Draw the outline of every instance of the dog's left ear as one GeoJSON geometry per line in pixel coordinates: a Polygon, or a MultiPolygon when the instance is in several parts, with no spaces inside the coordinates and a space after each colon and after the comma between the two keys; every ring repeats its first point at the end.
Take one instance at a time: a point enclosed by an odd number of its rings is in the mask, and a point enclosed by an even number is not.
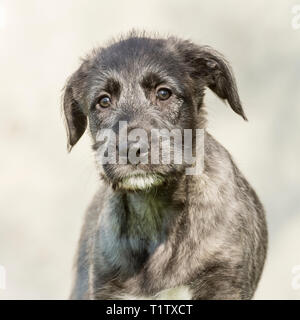
{"type": "Polygon", "coordinates": [[[83,111],[82,107],[79,102],[79,100],[75,95],[76,91],[80,91],[80,88],[77,87],[80,86],[80,70],[77,70],[68,81],[64,91],[63,100],[63,112],[64,114],[67,133],[68,144],[67,145],[68,151],[70,152],[72,148],[77,142],[86,130],[87,124],[87,117],[83,111]]]}
{"type": "Polygon", "coordinates": [[[222,99],[226,100],[234,111],[246,120],[248,120],[244,112],[238,93],[235,77],[229,63],[220,53],[208,46],[198,46],[186,41],[184,46],[180,46],[180,51],[184,54],[185,60],[190,65],[195,76],[204,81],[204,85],[209,88],[222,99]]]}

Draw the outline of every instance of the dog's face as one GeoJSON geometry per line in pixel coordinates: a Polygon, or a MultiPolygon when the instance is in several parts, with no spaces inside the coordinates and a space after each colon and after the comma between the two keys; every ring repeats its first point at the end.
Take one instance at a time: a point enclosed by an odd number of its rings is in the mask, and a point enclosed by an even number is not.
{"type": "Polygon", "coordinates": [[[227,100],[234,111],[245,118],[237,92],[236,84],[229,65],[220,54],[210,48],[197,46],[189,42],[173,38],[157,39],[133,36],[104,48],[96,49],[82,64],[69,80],[65,90],[64,101],[64,111],[68,133],[69,150],[74,146],[86,129],[88,120],[90,132],[94,143],[93,148],[96,152],[96,156],[102,177],[114,186],[127,189],[147,189],[162,183],[183,171],[185,163],[179,164],[174,162],[174,154],[179,151],[170,143],[170,162],[166,162],[162,154],[154,164],[151,158],[153,149],[155,154],[160,153],[162,144],[155,134],[159,129],[163,141],[165,132],[183,133],[184,129],[202,128],[203,120],[201,114],[204,91],[207,86],[221,98],[227,100]],[[131,154],[136,159],[140,161],[130,161],[131,154]],[[112,161],[100,161],[104,156],[112,161]],[[113,149],[114,153],[108,155],[108,151],[113,149]],[[124,158],[129,160],[125,163],[124,158]]]}

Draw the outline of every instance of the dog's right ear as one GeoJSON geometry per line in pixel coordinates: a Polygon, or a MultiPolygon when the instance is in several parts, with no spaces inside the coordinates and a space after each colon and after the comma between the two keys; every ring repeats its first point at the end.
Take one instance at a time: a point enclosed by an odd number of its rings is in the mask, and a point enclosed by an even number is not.
{"type": "Polygon", "coordinates": [[[67,147],[69,152],[70,152],[72,148],[77,142],[86,130],[87,124],[87,117],[83,111],[83,110],[79,103],[76,99],[75,94],[78,86],[80,82],[79,80],[80,74],[79,70],[72,75],[72,76],[68,81],[65,88],[63,98],[63,111],[65,119],[65,124],[66,126],[68,143],[67,147]]]}

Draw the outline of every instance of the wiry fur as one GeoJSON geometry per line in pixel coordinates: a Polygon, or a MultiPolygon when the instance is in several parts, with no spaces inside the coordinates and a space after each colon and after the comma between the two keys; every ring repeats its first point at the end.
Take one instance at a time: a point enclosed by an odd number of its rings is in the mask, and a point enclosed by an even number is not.
{"type": "MultiPolygon", "coordinates": [[[[192,299],[249,299],[253,296],[262,272],[267,248],[267,231],[263,207],[254,191],[234,163],[230,155],[209,133],[205,132],[205,144],[204,173],[199,176],[185,176],[183,165],[138,165],[145,172],[159,174],[165,182],[147,190],[129,190],[122,187],[122,178],[130,173],[135,167],[128,165],[98,165],[102,180],[101,186],[87,212],[81,235],[75,266],[75,278],[71,299],[92,299],[153,298],[166,297],[165,292],[179,292],[192,299]]],[[[150,38],[145,35],[132,34],[113,43],[106,47],[95,50],[84,61],[67,83],[64,99],[64,109],[68,131],[68,144],[70,148],[77,142],[87,126],[87,117],[95,151],[98,147],[95,140],[97,132],[102,128],[113,128],[118,135],[117,122],[127,120],[132,128],[139,126],[148,131],[152,128],[205,128],[205,115],[203,101],[205,88],[210,88],[221,98],[227,100],[233,110],[246,119],[237,91],[235,79],[228,63],[216,50],[171,37],[164,39],[158,37],[150,38]],[[164,104],[158,105],[150,99],[158,77],[172,87],[175,95],[164,104]],[[93,107],[100,91],[103,87],[110,91],[115,100],[110,110],[97,113],[93,107]]],[[[143,181],[138,179],[138,186],[143,186],[143,181]]]]}

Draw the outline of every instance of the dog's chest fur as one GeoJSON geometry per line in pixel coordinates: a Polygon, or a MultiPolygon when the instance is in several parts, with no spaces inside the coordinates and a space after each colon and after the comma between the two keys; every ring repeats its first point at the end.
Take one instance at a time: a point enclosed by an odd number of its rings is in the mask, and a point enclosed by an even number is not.
{"type": "Polygon", "coordinates": [[[120,295],[118,298],[122,300],[191,300],[192,298],[192,294],[190,288],[187,286],[179,286],[177,287],[163,290],[152,296],[138,296],[123,294],[125,295],[120,295]]]}
{"type": "MultiPolygon", "coordinates": [[[[183,204],[170,201],[168,195],[145,193],[127,193],[125,194],[113,194],[108,200],[98,222],[99,230],[96,243],[96,252],[101,254],[101,263],[95,266],[102,273],[102,279],[116,279],[117,284],[121,284],[122,289],[117,291],[109,289],[110,293],[114,292],[111,298],[124,299],[189,299],[191,295],[188,287],[183,285],[178,279],[182,281],[183,277],[177,274],[181,270],[172,270],[171,257],[176,258],[177,250],[174,246],[176,239],[176,234],[174,230],[177,226],[183,211],[183,204]],[[158,280],[153,282],[154,277],[158,280]],[[147,287],[148,291],[142,289],[147,287]],[[170,235],[170,230],[174,231],[170,235]]],[[[102,288],[101,292],[105,295],[106,290],[102,288]]]]}
{"type": "Polygon", "coordinates": [[[99,238],[99,243],[102,249],[106,251],[111,263],[119,268],[133,271],[139,269],[149,256],[157,251],[164,246],[164,242],[167,238],[169,228],[171,221],[174,222],[174,218],[179,215],[180,209],[172,204],[165,196],[148,193],[126,193],[124,194],[118,194],[109,199],[109,203],[100,217],[99,223],[100,227],[99,238]]]}
{"type": "Polygon", "coordinates": [[[126,230],[129,237],[134,237],[138,236],[145,240],[147,239],[149,243],[153,242],[157,242],[159,238],[163,237],[164,232],[165,232],[163,223],[166,216],[170,215],[172,210],[170,207],[163,204],[162,200],[158,199],[155,199],[152,195],[131,193],[126,195],[126,199],[124,200],[124,204],[127,218],[126,223],[128,229],[126,230]]]}

